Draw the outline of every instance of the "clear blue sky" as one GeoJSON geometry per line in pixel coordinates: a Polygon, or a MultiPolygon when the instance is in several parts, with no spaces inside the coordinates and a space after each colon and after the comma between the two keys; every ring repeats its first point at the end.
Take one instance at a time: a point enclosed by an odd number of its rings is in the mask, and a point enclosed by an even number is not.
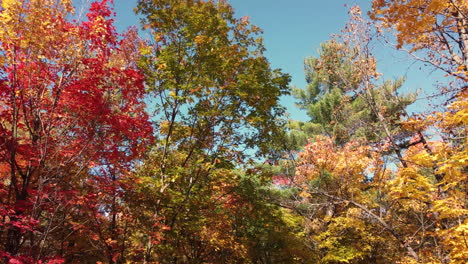
{"type": "MultiPolygon", "coordinates": [[[[292,78],[291,86],[305,87],[303,68],[303,59],[308,56],[316,56],[319,45],[330,38],[331,34],[339,32],[349,18],[347,12],[349,7],[356,4],[360,5],[365,13],[370,7],[370,0],[327,0],[323,1],[303,0],[227,0],[234,8],[237,17],[248,16],[253,24],[263,29],[264,33],[263,38],[267,50],[266,55],[274,68],[281,68],[285,72],[291,74],[292,78]]],[[[383,73],[385,79],[392,79],[402,75],[409,74],[402,92],[415,90],[419,88],[429,91],[433,90],[432,85],[436,76],[427,74],[429,72],[419,70],[420,64],[415,64],[403,54],[395,52],[389,48],[380,50],[378,56],[378,69],[383,73]]],[[[137,0],[115,0],[116,22],[117,27],[120,32],[130,25],[139,25],[138,18],[133,14],[133,9],[136,5],[137,0]]],[[[292,119],[308,120],[305,112],[295,108],[293,97],[285,97],[282,101],[292,119]]],[[[416,112],[429,109],[427,101],[421,100],[409,108],[410,112],[416,112]]],[[[430,92],[425,92],[421,94],[422,98],[430,92]]],[[[74,0],[78,1],[90,1],[88,0],[74,0]]]]}

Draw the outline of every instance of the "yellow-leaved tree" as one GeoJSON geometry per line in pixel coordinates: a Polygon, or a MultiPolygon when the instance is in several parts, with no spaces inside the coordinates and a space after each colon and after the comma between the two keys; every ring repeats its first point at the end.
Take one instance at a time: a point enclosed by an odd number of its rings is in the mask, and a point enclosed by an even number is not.
{"type": "Polygon", "coordinates": [[[441,113],[435,113],[422,119],[410,119],[403,123],[404,128],[416,132],[421,130],[432,131],[434,140],[425,144],[415,144],[404,154],[409,167],[399,169],[394,179],[387,184],[390,198],[395,205],[393,210],[404,217],[400,218],[400,231],[408,233],[407,240],[420,248],[418,258],[403,260],[410,263],[417,261],[431,263],[466,263],[468,257],[467,222],[468,214],[467,193],[468,167],[467,140],[468,104],[467,100],[468,62],[468,2],[461,0],[446,1],[442,0],[398,0],[394,1],[374,0],[371,16],[375,21],[380,21],[385,28],[393,29],[398,43],[397,48],[406,49],[417,59],[427,63],[448,74],[447,87],[443,92],[448,92],[453,95],[446,111],[441,113]]]}
{"type": "Polygon", "coordinates": [[[392,211],[399,216],[398,230],[402,233],[406,233],[406,240],[420,249],[417,258],[403,258],[401,263],[465,263],[468,258],[468,205],[467,201],[468,159],[467,141],[468,107],[468,93],[465,91],[458,94],[457,98],[444,113],[437,113],[428,117],[424,122],[417,120],[410,120],[404,124],[407,128],[424,126],[428,128],[437,129],[441,139],[428,142],[429,147],[425,148],[420,144],[412,146],[406,153],[405,158],[410,166],[399,169],[394,179],[387,183],[388,194],[394,205],[392,211]]]}

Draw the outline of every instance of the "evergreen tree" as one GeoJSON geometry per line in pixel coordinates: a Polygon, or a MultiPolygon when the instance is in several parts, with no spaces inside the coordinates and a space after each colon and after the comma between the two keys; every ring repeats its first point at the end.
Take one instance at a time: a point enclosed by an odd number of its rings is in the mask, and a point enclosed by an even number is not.
{"type": "MultiPolygon", "coordinates": [[[[388,136],[382,126],[384,121],[389,129],[390,133],[396,140],[403,139],[405,134],[399,127],[400,116],[405,115],[405,108],[414,102],[417,94],[399,95],[398,90],[403,85],[404,79],[400,78],[392,81],[385,81],[380,84],[370,85],[364,89],[360,87],[364,77],[354,63],[355,59],[365,56],[345,43],[341,43],[335,40],[322,43],[318,58],[310,57],[305,60],[305,70],[307,85],[305,89],[294,88],[293,94],[298,101],[297,105],[302,109],[306,110],[310,120],[307,124],[295,124],[290,127],[294,132],[290,133],[294,137],[299,133],[293,130],[301,130],[306,133],[309,138],[319,135],[324,135],[334,138],[336,143],[341,145],[353,139],[364,140],[371,143],[379,143],[388,136]],[[383,116],[384,120],[379,119],[379,113],[383,116]]],[[[367,56],[366,60],[375,60],[367,56]]]]}

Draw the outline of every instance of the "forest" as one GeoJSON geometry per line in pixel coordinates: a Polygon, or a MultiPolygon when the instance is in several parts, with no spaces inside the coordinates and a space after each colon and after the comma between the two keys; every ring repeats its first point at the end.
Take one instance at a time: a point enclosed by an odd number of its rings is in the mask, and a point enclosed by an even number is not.
{"type": "Polygon", "coordinates": [[[274,69],[268,60],[260,28],[250,23],[249,17],[238,17],[227,0],[138,0],[134,10],[142,22],[121,32],[117,32],[113,0],[92,0],[81,18],[74,0],[0,0],[0,262],[11,264],[110,263],[226,264],[230,263],[263,264],[325,263],[414,264],[421,263],[466,264],[468,260],[468,2],[463,0],[373,0],[370,12],[355,6],[349,7],[349,21],[318,48],[318,55],[303,59],[306,87],[292,87],[287,69],[274,69]],[[431,95],[437,105],[433,111],[413,114],[406,109],[420,99],[417,89],[401,92],[405,78],[384,78],[371,45],[376,41],[385,42],[442,75],[431,95]],[[280,100],[287,95],[294,96],[298,108],[307,112],[308,121],[289,119],[280,100]]]}

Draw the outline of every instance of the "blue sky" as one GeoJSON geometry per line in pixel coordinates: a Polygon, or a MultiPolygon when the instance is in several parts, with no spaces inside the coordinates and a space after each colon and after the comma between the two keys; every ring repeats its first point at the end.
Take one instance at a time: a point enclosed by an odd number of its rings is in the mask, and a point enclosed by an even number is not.
{"type": "MultiPolygon", "coordinates": [[[[234,8],[237,17],[248,16],[253,24],[262,28],[264,32],[263,36],[266,49],[266,55],[273,68],[281,68],[285,72],[291,74],[292,78],[291,86],[305,87],[303,68],[303,59],[308,56],[316,56],[319,45],[330,38],[331,34],[338,33],[345,24],[348,18],[347,12],[349,7],[356,4],[360,5],[364,12],[370,9],[370,0],[329,0],[323,1],[301,0],[227,0],[234,8]]],[[[420,97],[425,97],[433,91],[432,84],[438,76],[429,72],[419,64],[414,64],[412,60],[403,53],[393,51],[389,48],[380,47],[378,51],[378,70],[384,74],[384,79],[393,79],[399,76],[407,75],[407,80],[401,92],[412,91],[423,87],[425,92],[421,93],[420,97]]],[[[136,5],[137,0],[115,0],[116,26],[120,32],[130,25],[139,25],[138,18],[133,14],[133,9],[136,5]]],[[[294,107],[294,100],[291,96],[282,98],[282,104],[287,107],[291,119],[309,120],[304,112],[294,107]]],[[[409,112],[417,112],[431,109],[426,100],[420,100],[409,108],[409,112]]]]}

